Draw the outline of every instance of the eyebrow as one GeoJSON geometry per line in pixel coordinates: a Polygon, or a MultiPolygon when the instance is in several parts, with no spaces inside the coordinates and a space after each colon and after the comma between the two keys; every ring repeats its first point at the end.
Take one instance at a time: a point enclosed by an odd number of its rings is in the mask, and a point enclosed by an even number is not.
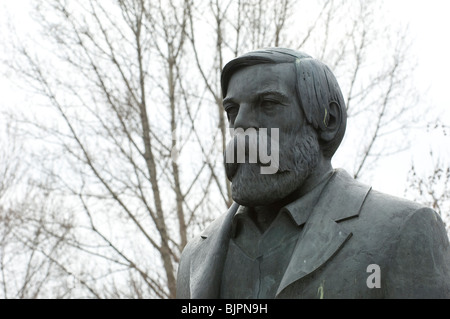
{"type": "MultiPolygon", "coordinates": [[[[279,91],[273,90],[268,90],[264,91],[261,91],[254,94],[254,100],[262,98],[262,97],[273,96],[281,101],[284,101],[289,98],[288,97],[287,95],[279,91]]],[[[228,97],[223,100],[223,104],[235,103],[233,97],[228,97]]]]}

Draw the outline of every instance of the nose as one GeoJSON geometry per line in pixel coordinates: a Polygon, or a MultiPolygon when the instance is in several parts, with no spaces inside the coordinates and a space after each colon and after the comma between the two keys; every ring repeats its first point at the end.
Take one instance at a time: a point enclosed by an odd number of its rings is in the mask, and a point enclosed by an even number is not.
{"type": "Polygon", "coordinates": [[[254,109],[251,104],[247,103],[242,103],[239,108],[239,110],[234,122],[234,128],[241,128],[245,130],[252,127],[253,128],[258,128],[259,126],[257,115],[256,111],[254,109]]]}

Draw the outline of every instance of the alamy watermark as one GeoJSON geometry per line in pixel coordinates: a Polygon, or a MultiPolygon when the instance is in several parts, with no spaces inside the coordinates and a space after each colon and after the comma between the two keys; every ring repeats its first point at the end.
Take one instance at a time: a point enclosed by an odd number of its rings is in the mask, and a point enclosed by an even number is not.
{"type": "Polygon", "coordinates": [[[245,130],[241,128],[231,129],[230,130],[233,145],[227,147],[225,155],[225,163],[245,163],[248,159],[248,163],[261,164],[260,171],[261,174],[273,174],[277,173],[279,166],[279,128],[270,128],[270,135],[267,128],[249,128],[245,130]]]}
{"type": "MultiPolygon", "coordinates": [[[[270,128],[270,134],[268,134],[269,130],[266,128],[249,128],[245,130],[241,128],[229,128],[231,139],[228,143],[225,153],[225,162],[229,164],[237,163],[241,164],[246,162],[256,164],[256,163],[260,165],[260,174],[274,174],[278,172],[279,166],[279,128],[270,128]]],[[[170,156],[174,162],[178,160],[180,153],[176,143],[177,139],[176,130],[172,132],[172,139],[174,142],[171,149],[170,156]]]]}
{"type": "Polygon", "coordinates": [[[372,274],[367,277],[366,283],[367,287],[371,289],[376,288],[381,288],[381,270],[379,265],[375,264],[370,264],[365,271],[372,274]]]}

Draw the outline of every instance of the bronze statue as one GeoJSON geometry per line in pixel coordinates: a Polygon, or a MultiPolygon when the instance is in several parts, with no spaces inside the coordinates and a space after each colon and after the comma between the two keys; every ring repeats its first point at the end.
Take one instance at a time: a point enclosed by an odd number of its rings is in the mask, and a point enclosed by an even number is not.
{"type": "Polygon", "coordinates": [[[229,62],[223,69],[221,80],[224,107],[227,112],[230,128],[241,129],[230,142],[227,150],[236,150],[237,138],[247,131],[262,132],[277,130],[279,141],[269,140],[279,154],[275,174],[263,174],[260,169],[267,166],[267,161],[248,161],[250,145],[246,145],[245,161],[236,161],[236,152],[231,152],[232,160],[226,160],[226,173],[232,184],[233,205],[201,234],[188,243],[183,252],[178,272],[177,298],[450,298],[449,243],[442,220],[433,210],[416,203],[381,193],[356,181],[343,170],[332,168],[331,159],[343,139],[346,126],[346,107],[337,80],[326,65],[303,53],[288,49],[270,48],[245,54],[229,62]]]}

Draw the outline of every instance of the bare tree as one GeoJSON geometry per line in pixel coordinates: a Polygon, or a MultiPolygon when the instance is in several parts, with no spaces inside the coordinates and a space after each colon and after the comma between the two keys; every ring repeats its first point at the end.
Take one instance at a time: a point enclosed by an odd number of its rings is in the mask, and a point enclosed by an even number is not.
{"type": "MultiPolygon", "coordinates": [[[[278,46],[297,48],[325,61],[335,72],[343,88],[351,121],[359,125],[349,130],[366,129],[366,134],[349,134],[354,137],[345,143],[347,150],[341,160],[357,179],[380,157],[399,150],[399,144],[387,145],[392,133],[405,131],[407,122],[400,119],[411,119],[411,99],[404,99],[410,67],[407,57],[407,40],[403,33],[392,32],[386,27],[374,27],[380,12],[375,1],[343,1],[323,0],[314,2],[287,0],[210,1],[180,0],[161,1],[121,0],[106,3],[98,0],[78,2],[41,0],[36,2],[36,17],[44,37],[34,41],[15,41],[15,56],[6,62],[17,76],[39,95],[40,104],[33,104],[33,111],[11,113],[10,120],[18,124],[18,131],[33,146],[26,152],[34,186],[56,206],[40,206],[42,218],[26,220],[34,225],[35,233],[26,233],[21,223],[7,226],[8,234],[23,229],[24,244],[46,261],[24,273],[48,274],[48,281],[58,286],[58,297],[133,298],[174,298],[177,266],[181,252],[191,235],[198,232],[203,225],[225,210],[232,202],[229,183],[224,174],[222,159],[227,137],[227,121],[222,106],[220,71],[228,60],[247,51],[263,47],[278,46]],[[56,272],[64,284],[57,285],[52,277],[56,272]],[[66,213],[59,217],[55,210],[64,206],[66,213]],[[386,49],[382,55],[377,48],[387,43],[386,49]]],[[[34,296],[44,295],[40,289],[34,296]]]]}
{"type": "MultiPolygon", "coordinates": [[[[450,200],[450,167],[443,165],[440,161],[436,161],[433,165],[434,169],[425,177],[418,173],[414,165],[411,165],[409,176],[409,184],[405,192],[409,197],[413,192],[413,198],[422,202],[433,209],[439,214],[446,224],[447,231],[449,234],[450,228],[448,224],[449,218],[449,209],[448,204],[450,200]]],[[[432,151],[429,156],[433,157],[432,151]]]]}
{"type": "MultiPolygon", "coordinates": [[[[419,201],[435,210],[441,217],[446,225],[447,234],[450,236],[450,165],[444,161],[440,154],[436,154],[430,146],[427,166],[419,168],[412,162],[408,175],[408,183],[405,189],[405,196],[419,201]]],[[[432,131],[440,133],[447,138],[449,126],[438,122],[433,125],[428,126],[428,131],[432,131]]]]}
{"type": "MultiPolygon", "coordinates": [[[[28,299],[41,298],[62,298],[72,295],[72,291],[75,287],[70,281],[76,280],[74,276],[64,265],[68,260],[67,246],[62,244],[68,239],[71,228],[71,224],[67,218],[62,218],[59,211],[64,205],[51,201],[49,197],[42,197],[42,193],[27,193],[28,197],[21,202],[7,208],[3,207],[0,212],[0,279],[1,297],[5,299],[14,298],[28,299]]],[[[80,285],[89,288],[88,283],[84,282],[80,285]]]]}
{"type": "MultiPolygon", "coordinates": [[[[57,158],[58,154],[64,154],[64,161],[58,161],[59,168],[44,166],[40,168],[53,177],[44,187],[49,191],[57,190],[77,204],[85,218],[75,221],[75,237],[89,229],[89,236],[80,240],[64,242],[84,254],[101,258],[106,263],[115,264],[115,268],[99,272],[98,277],[110,277],[112,287],[128,284],[116,281],[114,272],[127,272],[134,288],[138,286],[142,297],[174,297],[176,266],[181,250],[187,242],[187,229],[205,196],[192,201],[188,199],[203,170],[194,171],[191,182],[183,180],[175,156],[170,156],[178,135],[173,140],[171,132],[180,132],[183,119],[176,108],[184,37],[183,26],[186,16],[184,7],[174,3],[166,7],[138,1],[119,1],[114,4],[104,4],[94,0],[80,4],[69,4],[63,1],[40,2],[36,11],[47,34],[57,49],[56,56],[64,73],[69,71],[70,77],[55,73],[25,47],[18,48],[27,69],[16,65],[15,69],[28,79],[31,86],[48,98],[51,108],[47,114],[63,120],[60,127],[47,126],[36,120],[23,117],[21,121],[34,126],[41,141],[53,142],[54,146],[45,156],[57,158]],[[135,238],[124,245],[123,236],[135,238]],[[182,190],[181,185],[193,185],[182,190]],[[49,18],[48,12],[55,14],[49,18]]],[[[88,289],[95,297],[108,297],[108,289],[101,293],[99,287],[88,289]]],[[[87,281],[87,274],[77,273],[79,281],[87,281]]],[[[76,273],[66,265],[67,272],[76,273]]]]}
{"type": "Polygon", "coordinates": [[[50,201],[49,194],[45,195],[32,185],[28,185],[25,174],[28,164],[22,160],[24,151],[9,124],[5,124],[6,132],[0,135],[0,255],[0,299],[16,298],[59,297],[67,293],[67,289],[53,288],[68,280],[67,276],[58,265],[61,254],[63,248],[61,244],[70,228],[67,218],[54,213],[64,207],[58,203],[50,201]]]}

